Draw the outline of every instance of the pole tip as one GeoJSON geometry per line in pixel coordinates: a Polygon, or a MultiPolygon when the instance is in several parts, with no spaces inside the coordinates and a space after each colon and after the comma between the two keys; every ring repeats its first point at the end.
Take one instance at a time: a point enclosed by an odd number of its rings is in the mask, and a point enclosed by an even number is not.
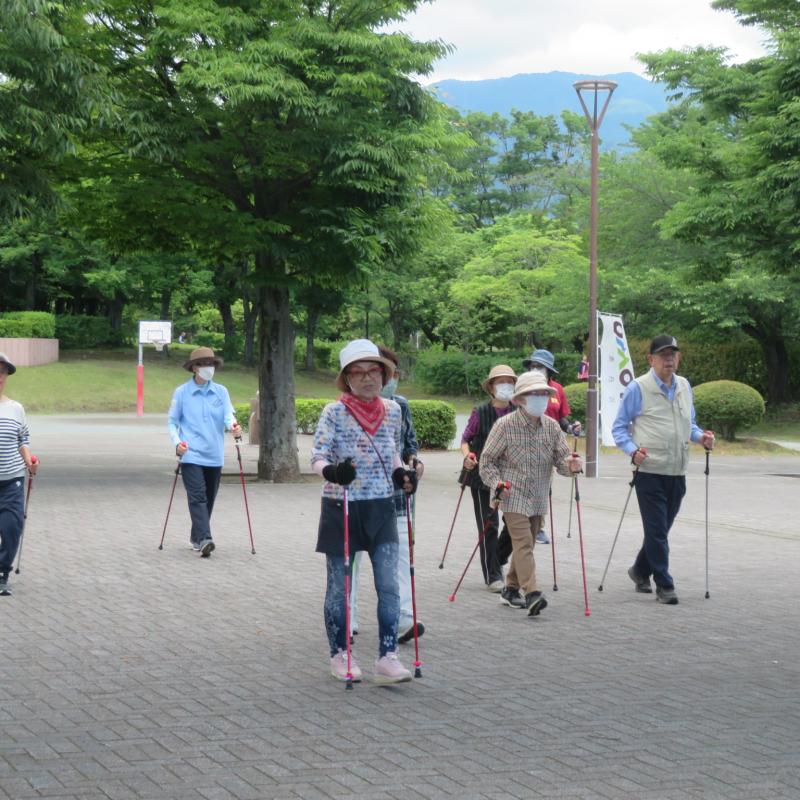
{"type": "Polygon", "coordinates": [[[159,545],[158,549],[161,550],[163,550],[163,545],[159,545]]]}
{"type": "Polygon", "coordinates": [[[598,591],[601,592],[603,591],[603,586],[602,583],[599,587],[598,585],[598,591]]]}
{"type": "Polygon", "coordinates": [[[415,678],[422,678],[422,675],[420,667],[416,667],[414,675],[415,678]]]}
{"type": "Polygon", "coordinates": [[[451,594],[448,599],[450,603],[455,601],[455,594],[451,594]]]}
{"type": "Polygon", "coordinates": [[[706,591],[705,595],[705,599],[710,599],[710,595],[708,591],[706,591]]]}
{"type": "Polygon", "coordinates": [[[19,568],[16,568],[15,571],[15,575],[19,575],[20,573],[20,572],[19,568]]]}
{"type": "Polygon", "coordinates": [[[255,549],[252,549],[251,552],[252,555],[255,555],[256,553],[255,549]]]}
{"type": "Polygon", "coordinates": [[[590,616],[590,611],[587,607],[585,610],[585,616],[588,617],[590,616]]]}
{"type": "Polygon", "coordinates": [[[345,689],[348,690],[352,690],[353,688],[353,684],[351,680],[348,680],[346,683],[345,689]]]}

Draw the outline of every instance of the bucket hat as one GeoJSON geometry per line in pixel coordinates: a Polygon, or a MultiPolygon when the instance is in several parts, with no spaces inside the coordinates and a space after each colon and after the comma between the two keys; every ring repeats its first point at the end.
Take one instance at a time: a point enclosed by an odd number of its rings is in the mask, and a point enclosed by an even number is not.
{"type": "Polygon", "coordinates": [[[198,347],[192,351],[188,360],[183,364],[183,368],[189,371],[192,371],[192,366],[196,361],[210,358],[214,360],[214,367],[220,367],[224,363],[223,359],[215,354],[212,348],[206,347],[198,347]]]}
{"type": "Polygon", "coordinates": [[[383,364],[385,368],[385,379],[387,380],[393,376],[395,371],[395,365],[388,359],[381,355],[376,344],[367,339],[357,339],[348,343],[339,353],[340,370],[336,380],[336,386],[343,392],[349,391],[345,376],[345,371],[348,366],[358,361],[373,361],[383,364]]]}

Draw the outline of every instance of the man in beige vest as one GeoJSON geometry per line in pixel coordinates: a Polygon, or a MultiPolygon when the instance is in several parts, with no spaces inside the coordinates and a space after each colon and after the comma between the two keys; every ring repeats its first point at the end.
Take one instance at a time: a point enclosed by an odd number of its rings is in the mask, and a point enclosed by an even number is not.
{"type": "Polygon", "coordinates": [[[677,340],[669,335],[658,335],[651,341],[648,358],[651,371],[627,385],[613,428],[615,442],[639,469],[635,477],[635,487],[644,529],[644,541],[633,566],[627,571],[638,593],[652,593],[650,575],[654,579],[658,601],[670,605],[679,603],[670,571],[668,533],[679,510],[685,491],[685,477],[688,461],[689,441],[700,443],[709,450],[714,447],[714,434],[703,430],[696,423],[691,387],[686,379],[676,374],[681,359],[677,340]]]}

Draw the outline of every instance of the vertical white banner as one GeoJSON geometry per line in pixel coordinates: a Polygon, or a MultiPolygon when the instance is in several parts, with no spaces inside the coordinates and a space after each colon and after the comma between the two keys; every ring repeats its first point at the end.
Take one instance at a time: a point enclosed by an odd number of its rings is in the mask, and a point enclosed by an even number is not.
{"type": "Polygon", "coordinates": [[[598,317],[602,325],[602,335],[600,340],[599,379],[600,426],[602,445],[614,446],[612,428],[625,388],[635,378],[633,365],[625,334],[622,316],[598,312],[598,317]]]}

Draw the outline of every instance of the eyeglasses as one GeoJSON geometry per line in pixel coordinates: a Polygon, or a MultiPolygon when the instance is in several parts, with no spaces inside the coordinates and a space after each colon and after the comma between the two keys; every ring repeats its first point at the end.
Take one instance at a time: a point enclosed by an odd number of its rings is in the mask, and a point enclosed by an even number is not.
{"type": "Polygon", "coordinates": [[[355,368],[347,371],[347,376],[362,381],[369,379],[377,379],[382,377],[383,371],[381,367],[376,367],[365,370],[355,368]]]}

